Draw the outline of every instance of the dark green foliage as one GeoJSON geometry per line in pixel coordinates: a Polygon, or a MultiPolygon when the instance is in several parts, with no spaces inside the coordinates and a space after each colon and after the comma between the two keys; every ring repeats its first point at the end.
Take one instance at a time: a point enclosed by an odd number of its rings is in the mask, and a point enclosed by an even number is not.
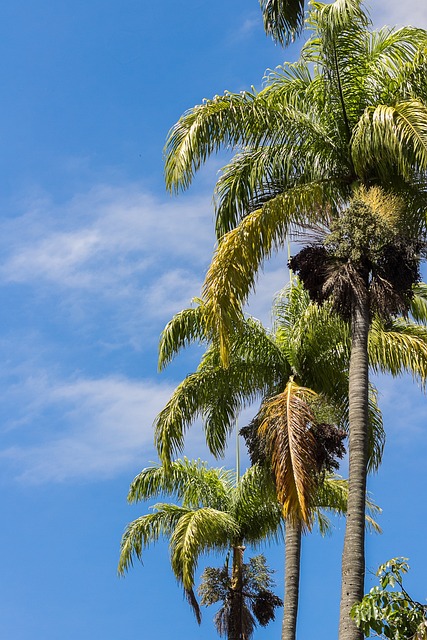
{"type": "Polygon", "coordinates": [[[198,592],[201,599],[201,604],[207,606],[221,602],[221,607],[215,616],[214,621],[219,634],[230,638],[234,637],[234,629],[236,625],[236,617],[242,615],[245,638],[249,639],[252,635],[257,623],[262,626],[267,626],[275,617],[275,609],[283,605],[282,600],[271,591],[270,587],[275,586],[271,576],[273,572],[267,567],[265,557],[261,554],[250,559],[248,563],[243,564],[242,571],[242,593],[237,595],[232,586],[232,576],[227,561],[222,568],[207,567],[202,574],[200,586],[198,592]],[[242,608],[241,603],[239,595],[243,595],[242,608]]]}
{"type": "MultiPolygon", "coordinates": [[[[313,433],[316,441],[315,456],[313,462],[313,467],[318,475],[328,472],[331,473],[339,468],[339,464],[338,459],[342,459],[346,451],[343,441],[346,437],[345,431],[333,425],[324,423],[315,424],[311,425],[310,429],[313,433]]],[[[259,413],[251,422],[250,424],[240,430],[240,434],[244,437],[246,446],[248,450],[250,458],[252,464],[264,464],[267,460],[267,454],[263,444],[258,435],[258,431],[261,419],[259,413]]]]}
{"type": "Polygon", "coordinates": [[[354,605],[351,611],[351,615],[357,625],[363,632],[366,637],[373,635],[392,640],[427,640],[427,606],[413,600],[403,587],[403,574],[407,573],[409,566],[404,558],[394,558],[379,567],[377,573],[380,585],[372,588],[359,604],[354,605]],[[397,590],[393,589],[397,586],[397,590]]]}
{"type": "Polygon", "coordinates": [[[331,472],[339,470],[339,464],[338,460],[344,457],[346,450],[343,442],[346,437],[345,431],[333,425],[324,423],[320,423],[312,426],[311,428],[315,436],[317,446],[316,449],[316,466],[318,473],[331,472]]]}
{"type": "Polygon", "coordinates": [[[322,242],[305,247],[289,261],[290,268],[300,276],[313,301],[321,304],[330,299],[334,308],[343,318],[349,319],[355,299],[368,292],[370,311],[384,318],[399,315],[407,315],[413,296],[413,286],[420,281],[419,263],[423,243],[418,236],[415,240],[404,228],[403,201],[387,195],[378,188],[360,189],[346,209],[330,222],[329,229],[322,242]]]}

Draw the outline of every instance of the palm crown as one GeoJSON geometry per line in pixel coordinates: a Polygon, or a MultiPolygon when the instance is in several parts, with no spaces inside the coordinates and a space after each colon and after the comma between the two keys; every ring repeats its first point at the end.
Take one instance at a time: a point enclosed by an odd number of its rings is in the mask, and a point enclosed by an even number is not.
{"type": "Polygon", "coordinates": [[[406,205],[405,220],[416,235],[424,224],[427,155],[426,58],[427,32],[414,28],[369,30],[369,22],[359,0],[337,0],[331,4],[313,2],[307,23],[312,32],[297,63],[283,65],[267,76],[265,89],[236,94],[227,92],[189,110],[170,131],[166,146],[166,182],[170,191],[188,187],[195,172],[209,156],[223,146],[230,146],[238,151],[223,171],[217,185],[216,220],[219,245],[205,281],[204,292],[211,329],[221,336],[225,361],[229,333],[241,314],[241,306],[254,286],[256,273],[267,256],[283,245],[290,230],[313,223],[328,222],[346,206],[357,184],[376,185],[404,194],[406,205]]]}

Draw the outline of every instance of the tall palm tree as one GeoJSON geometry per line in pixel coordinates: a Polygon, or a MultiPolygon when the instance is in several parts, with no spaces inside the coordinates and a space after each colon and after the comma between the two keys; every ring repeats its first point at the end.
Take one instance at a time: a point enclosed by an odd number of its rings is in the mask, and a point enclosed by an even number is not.
{"type": "MultiPolygon", "coordinates": [[[[235,473],[222,469],[210,468],[204,463],[185,459],[173,461],[167,470],[159,464],[145,469],[133,480],[128,497],[130,502],[145,500],[161,495],[172,496],[178,500],[179,504],[161,503],[153,506],[153,513],[142,516],[129,524],[122,538],[119,573],[123,574],[131,565],[134,557],[141,559],[143,550],[162,536],[170,541],[171,565],[176,578],[182,586],[199,622],[201,618],[199,606],[193,590],[198,561],[201,555],[211,551],[232,552],[231,578],[227,583],[227,596],[219,627],[227,632],[228,640],[250,640],[257,620],[263,627],[274,618],[274,609],[283,603],[268,590],[269,583],[258,576],[258,590],[253,588],[249,598],[244,588],[248,579],[248,568],[243,561],[246,544],[256,545],[268,539],[279,539],[283,533],[283,517],[272,483],[260,467],[251,467],[237,482],[235,473]]],[[[205,588],[205,598],[201,601],[208,603],[208,596],[205,588]]]]}
{"type": "MultiPolygon", "coordinates": [[[[171,191],[186,188],[200,165],[222,145],[237,147],[238,153],[224,170],[217,187],[217,233],[220,241],[205,281],[204,292],[208,331],[219,336],[223,363],[227,366],[230,336],[242,317],[241,307],[255,284],[256,274],[266,257],[283,245],[290,230],[318,223],[328,224],[347,210],[359,186],[381,185],[387,194],[399,194],[405,203],[406,237],[414,243],[425,233],[427,149],[427,31],[413,28],[372,30],[359,0],[338,0],[330,5],[314,1],[307,21],[312,32],[297,63],[285,65],[269,76],[266,87],[260,92],[226,93],[188,111],[170,132],[166,147],[166,182],[171,191]]],[[[363,502],[366,478],[368,367],[367,350],[368,334],[360,329],[370,323],[360,294],[354,312],[358,322],[353,323],[350,386],[350,491],[353,516],[348,519],[343,560],[343,582],[340,622],[340,640],[352,640],[362,637],[348,615],[353,602],[363,596],[364,560],[363,502]]],[[[422,368],[417,371],[424,380],[426,371],[422,368]]]]}
{"type": "MultiPolygon", "coordinates": [[[[289,434],[277,449],[286,463],[281,466],[287,474],[285,479],[280,478],[281,498],[287,515],[297,515],[296,526],[290,517],[286,530],[286,583],[284,631],[286,639],[294,637],[296,622],[295,590],[288,586],[293,583],[296,588],[299,580],[300,516],[310,525],[311,500],[315,462],[318,458],[311,433],[307,433],[307,423],[312,423],[311,410],[304,402],[304,395],[314,396],[314,389],[332,404],[345,426],[347,413],[348,365],[350,342],[348,327],[327,305],[323,307],[310,303],[309,296],[296,279],[277,301],[275,306],[276,324],[274,332],[268,332],[256,321],[248,319],[232,343],[228,370],[221,367],[218,344],[212,343],[198,369],[181,383],[156,421],[156,440],[159,452],[166,465],[171,456],[182,450],[185,432],[197,416],[202,416],[208,447],[217,456],[224,452],[228,433],[233,428],[238,412],[257,398],[274,397],[262,407],[262,413],[271,404],[270,417],[272,426],[283,416],[290,414],[282,409],[284,403],[292,406],[292,418],[282,433],[289,434]],[[301,389],[302,380],[312,387],[312,392],[301,389]]],[[[385,358],[398,371],[406,367],[404,344],[408,346],[427,337],[426,329],[403,321],[386,332],[380,325],[370,338],[373,365],[386,366],[385,358]]],[[[176,315],[166,327],[160,343],[160,365],[165,366],[181,347],[194,340],[204,340],[203,302],[176,315]]],[[[371,468],[376,468],[381,457],[383,438],[382,425],[373,396],[371,402],[371,468]]]]}

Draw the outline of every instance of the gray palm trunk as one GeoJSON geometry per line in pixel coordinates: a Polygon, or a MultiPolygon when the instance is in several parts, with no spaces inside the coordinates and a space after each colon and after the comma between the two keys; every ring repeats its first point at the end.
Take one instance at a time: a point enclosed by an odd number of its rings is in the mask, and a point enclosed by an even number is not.
{"type": "Polygon", "coordinates": [[[350,609],[354,603],[361,600],[364,594],[365,554],[365,506],[368,440],[368,358],[367,350],[369,325],[369,307],[367,289],[365,287],[365,295],[356,296],[351,319],[352,341],[349,374],[349,484],[346,528],[342,561],[342,583],[340,615],[339,640],[363,640],[363,635],[350,617],[350,609]]]}
{"type": "Polygon", "coordinates": [[[233,547],[233,558],[232,569],[231,588],[233,592],[232,613],[233,618],[230,630],[228,636],[228,640],[247,640],[247,636],[245,632],[243,621],[243,556],[245,548],[241,543],[233,547]]]}
{"type": "Polygon", "coordinates": [[[286,555],[285,564],[285,583],[284,606],[284,613],[282,627],[282,640],[295,640],[297,619],[299,592],[300,570],[301,540],[301,522],[292,523],[288,520],[286,524],[285,543],[285,551],[286,555]]]}

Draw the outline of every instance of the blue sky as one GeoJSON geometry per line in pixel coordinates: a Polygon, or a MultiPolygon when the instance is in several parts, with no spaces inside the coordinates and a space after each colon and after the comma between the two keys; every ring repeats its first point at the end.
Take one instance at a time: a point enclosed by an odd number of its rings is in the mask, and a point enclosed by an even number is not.
{"type": "MultiPolygon", "coordinates": [[[[161,544],[147,552],[144,563],[119,580],[116,571],[120,538],[126,523],[139,515],[143,509],[126,505],[127,486],[139,470],[155,458],[150,425],[176,385],[195,366],[197,351],[184,354],[162,375],[156,374],[157,338],[167,320],[197,296],[214,244],[211,192],[222,159],[213,159],[197,178],[190,192],[173,199],[164,192],[162,149],[168,129],[185,109],[226,89],[238,91],[260,83],[264,71],[298,55],[298,43],[284,52],[264,36],[257,0],[148,3],[140,0],[74,0],[20,0],[0,8],[0,142],[0,214],[0,386],[0,473],[2,525],[0,529],[0,637],[21,640],[122,639],[129,636],[198,639],[215,636],[208,609],[199,629],[169,571],[167,547],[161,544]]],[[[379,380],[388,437],[384,465],[370,485],[382,509],[383,536],[368,539],[368,564],[371,569],[394,555],[408,555],[413,568],[408,583],[423,602],[425,508],[425,399],[410,380],[379,380]]],[[[324,541],[313,535],[304,544],[300,636],[329,640],[336,631],[343,523],[337,523],[336,533],[324,541]]],[[[282,255],[267,268],[249,310],[267,322],[272,295],[284,284],[286,258],[282,255]]],[[[427,25],[427,13],[416,0],[402,2],[375,3],[375,23],[427,25]]],[[[186,454],[190,456],[206,456],[198,426],[188,434],[186,454]]],[[[278,592],[282,590],[283,549],[270,548],[267,557],[277,572],[278,592]]],[[[280,630],[280,620],[256,637],[274,637],[280,630]]],[[[225,464],[233,464],[232,446],[225,464]]]]}

